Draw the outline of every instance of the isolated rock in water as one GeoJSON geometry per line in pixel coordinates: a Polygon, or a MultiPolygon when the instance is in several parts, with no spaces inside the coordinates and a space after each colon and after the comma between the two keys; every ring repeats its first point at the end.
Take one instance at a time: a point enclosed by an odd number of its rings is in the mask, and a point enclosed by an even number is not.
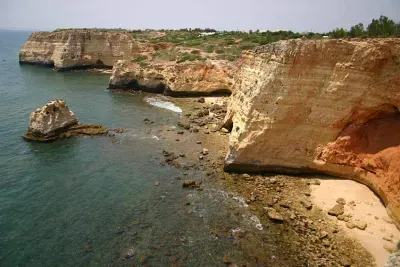
{"type": "Polygon", "coordinates": [[[69,110],[65,100],[53,100],[30,114],[30,125],[27,132],[23,137],[29,141],[37,141],[44,142],[54,140],[60,138],[66,138],[79,135],[102,135],[107,134],[107,129],[101,125],[97,124],[96,125],[86,124],[79,124],[79,121],[73,112],[69,110]]]}
{"type": "Polygon", "coordinates": [[[65,100],[55,100],[48,103],[30,114],[30,124],[29,129],[32,133],[43,135],[47,135],[58,130],[66,128],[79,123],[77,118],[73,112],[69,110],[65,100]]]}
{"type": "Polygon", "coordinates": [[[225,120],[222,126],[231,131],[229,143],[229,150],[225,164],[225,171],[244,171],[320,172],[356,180],[367,185],[380,195],[396,225],[400,227],[400,200],[397,195],[400,190],[400,102],[399,91],[400,85],[398,61],[400,57],[400,39],[396,38],[379,39],[321,40],[286,40],[273,43],[243,53],[225,120]]]}

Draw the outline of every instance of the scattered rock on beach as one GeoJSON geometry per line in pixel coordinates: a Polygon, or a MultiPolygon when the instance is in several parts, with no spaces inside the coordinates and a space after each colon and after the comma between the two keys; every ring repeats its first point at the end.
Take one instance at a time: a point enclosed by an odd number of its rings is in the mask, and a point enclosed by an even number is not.
{"type": "Polygon", "coordinates": [[[367,227],[367,223],[363,220],[356,220],[358,221],[354,221],[356,222],[354,223],[357,228],[361,230],[365,230],[367,227]]]}
{"type": "Polygon", "coordinates": [[[302,199],[301,201],[300,199],[300,203],[308,210],[311,210],[313,206],[312,202],[306,199],[302,199]]]}
{"type": "Polygon", "coordinates": [[[336,204],[335,206],[328,211],[328,214],[332,216],[336,216],[340,215],[344,213],[344,206],[341,204],[336,204]]]}
{"type": "Polygon", "coordinates": [[[284,221],[283,216],[279,213],[273,208],[267,207],[262,208],[266,211],[268,216],[270,220],[277,222],[281,222],[280,223],[284,221]]]}
{"type": "Polygon", "coordinates": [[[347,204],[346,203],[346,201],[342,198],[338,198],[336,201],[336,203],[343,205],[347,204]]]}

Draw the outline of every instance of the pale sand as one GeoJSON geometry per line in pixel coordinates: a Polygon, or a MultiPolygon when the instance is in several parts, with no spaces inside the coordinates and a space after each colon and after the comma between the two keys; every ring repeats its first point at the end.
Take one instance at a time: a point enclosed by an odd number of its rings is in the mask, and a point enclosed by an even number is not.
{"type": "Polygon", "coordinates": [[[389,218],[384,206],[376,195],[366,186],[351,180],[331,179],[320,179],[321,185],[312,185],[312,197],[315,204],[326,212],[335,205],[338,198],[343,198],[346,200],[345,213],[351,216],[353,221],[361,219],[367,222],[368,226],[364,231],[356,228],[349,229],[344,221],[340,221],[336,217],[330,216],[333,219],[343,228],[344,232],[358,240],[374,257],[378,266],[383,266],[390,254],[384,247],[385,244],[392,246],[400,239],[400,232],[394,225],[383,220],[384,217],[389,218]],[[383,237],[392,236],[392,242],[384,240],[383,237]],[[349,206],[348,203],[353,200],[357,205],[354,207],[349,206]]]}

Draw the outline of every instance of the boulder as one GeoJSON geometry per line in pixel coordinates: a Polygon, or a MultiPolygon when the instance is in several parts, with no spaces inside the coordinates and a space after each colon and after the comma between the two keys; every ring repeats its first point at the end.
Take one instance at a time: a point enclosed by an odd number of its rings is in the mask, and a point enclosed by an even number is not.
{"type": "Polygon", "coordinates": [[[332,216],[338,216],[343,214],[344,212],[344,205],[340,204],[336,204],[334,207],[329,210],[328,209],[328,214],[332,216]]]}
{"type": "Polygon", "coordinates": [[[270,220],[281,223],[284,222],[283,216],[273,208],[268,207],[264,207],[264,209],[267,213],[268,216],[270,220]]]}
{"type": "Polygon", "coordinates": [[[75,115],[68,107],[65,100],[53,100],[44,105],[43,107],[38,109],[30,114],[30,125],[27,132],[23,137],[26,141],[34,141],[45,142],[54,140],[60,138],[68,138],[72,136],[85,135],[106,135],[108,132],[106,127],[98,124],[80,124],[79,121],[75,115]]]}
{"type": "Polygon", "coordinates": [[[223,126],[232,132],[229,137],[229,149],[225,163],[225,171],[274,171],[294,173],[319,172],[356,180],[365,184],[374,190],[380,196],[397,225],[400,226],[400,200],[397,195],[400,190],[400,101],[398,90],[400,83],[399,74],[400,38],[386,38],[384,39],[310,40],[285,40],[259,47],[243,54],[240,68],[235,79],[235,84],[223,126]]]}

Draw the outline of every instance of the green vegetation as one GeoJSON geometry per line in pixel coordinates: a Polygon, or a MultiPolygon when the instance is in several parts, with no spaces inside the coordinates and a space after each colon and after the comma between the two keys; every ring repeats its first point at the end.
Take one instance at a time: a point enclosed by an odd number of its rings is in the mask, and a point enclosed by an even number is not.
{"type": "MultiPolygon", "coordinates": [[[[378,19],[374,19],[366,27],[361,23],[354,25],[349,29],[341,28],[337,28],[329,32],[324,33],[283,31],[282,30],[276,31],[251,31],[247,32],[241,31],[217,31],[213,29],[202,29],[198,28],[192,29],[168,30],[131,30],[113,29],[108,31],[124,31],[132,34],[132,38],[138,42],[149,44],[168,43],[167,48],[159,48],[163,46],[154,46],[154,52],[148,52],[146,56],[142,56],[131,60],[144,66],[150,62],[163,61],[175,61],[180,63],[190,61],[203,61],[207,59],[216,59],[234,61],[240,57],[243,51],[254,49],[255,47],[282,40],[295,39],[310,39],[310,40],[331,38],[339,38],[400,37],[400,24],[383,15],[378,19]]],[[[106,29],[96,29],[102,31],[106,29]]]]}
{"type": "Polygon", "coordinates": [[[140,56],[132,60],[132,62],[138,63],[142,61],[146,60],[149,58],[145,55],[141,55],[143,56],[140,56]]]}

